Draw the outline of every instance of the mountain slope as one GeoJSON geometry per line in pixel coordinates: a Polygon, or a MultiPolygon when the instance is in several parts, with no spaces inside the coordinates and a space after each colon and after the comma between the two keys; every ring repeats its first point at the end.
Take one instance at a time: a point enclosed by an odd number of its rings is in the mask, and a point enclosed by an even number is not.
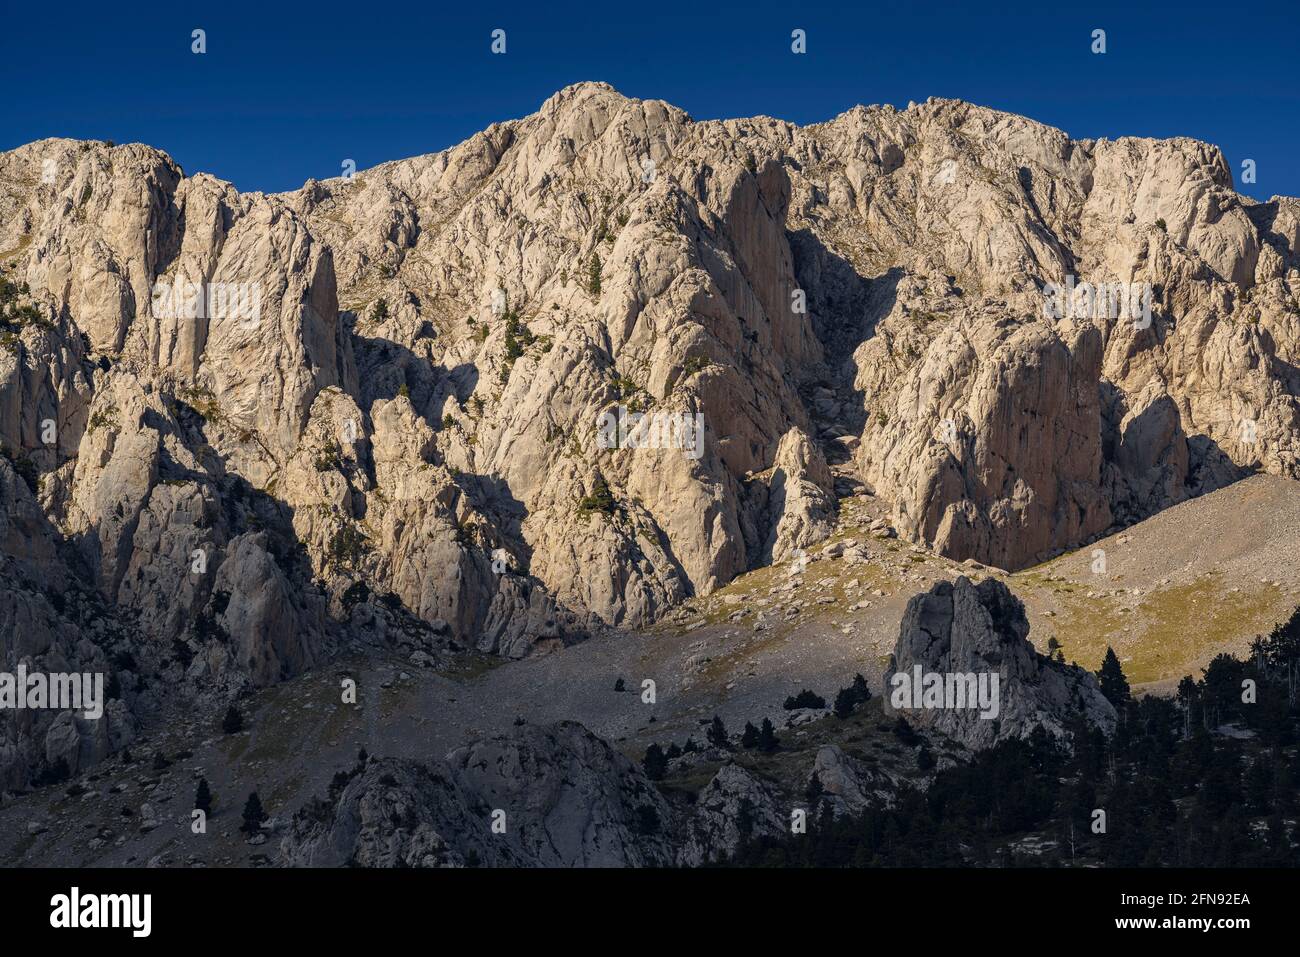
{"type": "MultiPolygon", "coordinates": [[[[1259,203],[1237,195],[1220,151],[1192,140],[1077,141],[1032,121],[953,101],[863,109],[805,128],[770,119],[696,122],[676,108],[588,83],[561,90],[529,118],[498,124],[458,146],[279,195],[243,194],[146,146],[45,140],[0,155],[0,256],[5,284],[0,356],[0,443],[30,485],[3,500],[23,522],[44,525],[41,555],[7,544],[20,570],[0,588],[27,601],[47,578],[83,578],[118,626],[99,646],[130,713],[150,716],[173,694],[214,703],[301,674],[357,642],[401,641],[436,662],[469,648],[513,659],[569,645],[613,625],[640,628],[744,575],[812,549],[832,531],[839,496],[866,486],[898,533],[944,557],[1021,570],[1256,471],[1295,478],[1300,209],[1292,198],[1259,203]],[[1045,314],[1044,286],[1068,281],[1151,285],[1151,319],[1045,314]],[[616,408],[704,419],[696,448],[602,448],[599,415],[616,408]],[[387,603],[362,623],[350,612],[373,592],[387,603]],[[197,309],[191,283],[221,294],[197,309]]],[[[49,768],[48,729],[6,729],[5,774],[18,783],[49,768]]],[[[33,645],[1,636],[4,663],[50,659],[57,608],[33,645]]],[[[64,748],[104,754],[63,730],[64,748]]]]}

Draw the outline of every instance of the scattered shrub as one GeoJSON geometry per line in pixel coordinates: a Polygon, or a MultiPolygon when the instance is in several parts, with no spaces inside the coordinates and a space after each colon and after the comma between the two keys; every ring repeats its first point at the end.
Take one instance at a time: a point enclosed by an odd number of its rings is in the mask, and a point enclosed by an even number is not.
{"type": "Polygon", "coordinates": [[[792,710],[803,708],[826,709],[826,700],[809,689],[803,689],[796,695],[787,697],[784,703],[784,710],[792,710]]]}
{"type": "Polygon", "coordinates": [[[591,493],[580,499],[578,503],[578,517],[586,517],[594,513],[613,514],[616,507],[611,491],[603,476],[597,476],[591,493]]]}

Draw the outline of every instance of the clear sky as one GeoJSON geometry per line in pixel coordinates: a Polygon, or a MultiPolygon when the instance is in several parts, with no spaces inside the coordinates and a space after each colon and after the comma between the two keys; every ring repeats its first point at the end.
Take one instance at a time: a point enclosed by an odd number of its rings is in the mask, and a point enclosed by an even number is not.
{"type": "Polygon", "coordinates": [[[950,97],[1023,114],[1081,137],[1189,135],[1222,146],[1243,193],[1300,196],[1300,1],[1251,0],[1243,3],[1060,3],[857,2],[852,4],[645,0],[568,3],[283,3],[276,0],[162,4],[51,2],[6,3],[0,24],[0,150],[54,135],[148,143],[167,151],[190,173],[207,170],[245,190],[279,191],[338,174],[349,157],[362,169],[383,161],[443,149],[493,122],[529,114],[557,89],[580,80],[604,80],[628,96],[666,99],[698,119],[766,114],[801,123],[825,120],[855,105],[950,97]],[[807,54],[791,53],[791,30],[807,32],[807,54]],[[192,30],[206,30],[207,53],[191,53],[192,30]],[[506,54],[491,54],[491,32],[506,30],[506,54]],[[1106,30],[1106,54],[1091,53],[1093,29],[1106,30]],[[1243,183],[1241,163],[1256,160],[1257,183],[1243,183]]]}

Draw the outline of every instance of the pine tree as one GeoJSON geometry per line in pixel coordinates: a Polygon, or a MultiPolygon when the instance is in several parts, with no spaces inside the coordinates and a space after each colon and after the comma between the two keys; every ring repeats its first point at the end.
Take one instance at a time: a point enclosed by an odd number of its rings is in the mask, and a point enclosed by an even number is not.
{"type": "Polygon", "coordinates": [[[242,730],[244,725],[243,718],[241,714],[233,704],[229,706],[222,722],[222,731],[227,734],[233,734],[242,730]]]}
{"type": "Polygon", "coordinates": [[[1101,668],[1097,673],[1100,689],[1104,696],[1118,709],[1122,708],[1131,698],[1130,687],[1123,673],[1122,667],[1112,648],[1108,646],[1101,668]]]}
{"type": "Polygon", "coordinates": [[[936,762],[934,757],[927,744],[922,744],[917,756],[917,766],[920,771],[928,771],[935,767],[936,762]]]}
{"type": "Polygon", "coordinates": [[[736,821],[738,833],[743,840],[748,840],[752,834],[755,821],[752,801],[748,798],[742,797],[739,802],[736,821]]]}
{"type": "Polygon", "coordinates": [[[805,793],[806,799],[810,806],[815,807],[825,790],[818,773],[815,770],[811,777],[805,793]]]}
{"type": "Polygon", "coordinates": [[[666,773],[668,760],[663,750],[656,742],[647,747],[642,763],[647,777],[653,781],[661,780],[666,773]]]}
{"type": "Polygon", "coordinates": [[[857,701],[856,696],[852,688],[848,687],[839,690],[836,696],[834,704],[834,713],[837,718],[844,720],[851,716],[857,701]]]}
{"type": "Polygon", "coordinates": [[[785,699],[784,710],[792,710],[804,708],[819,709],[824,709],[826,705],[825,699],[809,689],[802,689],[797,695],[789,696],[785,699]]]}
{"type": "Polygon", "coordinates": [[[212,795],[206,778],[201,778],[198,785],[194,801],[194,805],[195,809],[201,810],[206,814],[210,813],[212,801],[212,795]]]}
{"type": "Polygon", "coordinates": [[[760,727],[759,748],[762,752],[769,753],[775,751],[779,746],[779,742],[770,719],[764,718],[760,727]]]}
{"type": "Polygon", "coordinates": [[[1198,689],[1195,680],[1190,676],[1184,676],[1177,687],[1177,699],[1183,711],[1183,730],[1184,738],[1190,737],[1191,732],[1192,710],[1198,696],[1198,689]]]}
{"type": "Polygon", "coordinates": [[[707,734],[707,740],[716,747],[725,748],[728,746],[728,737],[725,726],[719,716],[715,714],[713,718],[707,734]]]}
{"type": "Polygon", "coordinates": [[[891,730],[894,735],[904,746],[911,747],[917,744],[921,739],[903,715],[899,715],[891,730]]]}
{"type": "Polygon", "coordinates": [[[851,687],[858,703],[869,701],[871,697],[871,693],[867,684],[866,680],[861,673],[857,673],[854,677],[851,687]]]}
{"type": "Polygon", "coordinates": [[[758,745],[760,737],[758,729],[751,722],[747,721],[741,738],[741,744],[744,749],[753,749],[758,745]]]}
{"type": "Polygon", "coordinates": [[[249,834],[255,834],[260,831],[262,823],[268,818],[264,810],[257,792],[251,792],[244,807],[242,815],[243,821],[242,830],[249,834]]]}
{"type": "Polygon", "coordinates": [[[1242,685],[1243,667],[1234,657],[1225,653],[1221,653],[1214,657],[1204,671],[1204,676],[1201,685],[1204,705],[1211,713],[1214,726],[1231,719],[1238,710],[1242,685]]]}
{"type": "Polygon", "coordinates": [[[592,295],[599,295],[601,291],[601,275],[602,265],[598,254],[593,252],[588,269],[588,292],[592,295]]]}

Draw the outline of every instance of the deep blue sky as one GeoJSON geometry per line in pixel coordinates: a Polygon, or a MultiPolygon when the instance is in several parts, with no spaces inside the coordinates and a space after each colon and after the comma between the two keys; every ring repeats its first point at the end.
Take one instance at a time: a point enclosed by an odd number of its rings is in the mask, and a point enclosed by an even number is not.
{"type": "Polygon", "coordinates": [[[527,115],[555,90],[579,80],[606,80],[626,95],[669,100],[698,119],[766,114],[801,123],[825,120],[855,105],[954,97],[1026,115],[1080,137],[1189,135],[1222,146],[1243,193],[1300,196],[1300,3],[1087,3],[1086,8],[1050,10],[1046,3],[858,2],[836,10],[831,4],[646,0],[570,3],[345,3],[215,2],[199,4],[7,3],[0,25],[0,150],[52,135],[145,142],[168,151],[188,172],[208,171],[246,190],[282,191],[338,174],[346,157],[361,167],[450,146],[492,122],[527,115]],[[790,53],[790,32],[798,26],[808,33],[808,54],[790,53]],[[508,53],[490,54],[490,32],[507,30],[508,53]],[[1257,161],[1258,184],[1240,183],[1242,159],[1257,161]],[[207,30],[208,53],[190,53],[192,29],[207,30]],[[1107,30],[1107,54],[1090,53],[1092,29],[1107,30]]]}

